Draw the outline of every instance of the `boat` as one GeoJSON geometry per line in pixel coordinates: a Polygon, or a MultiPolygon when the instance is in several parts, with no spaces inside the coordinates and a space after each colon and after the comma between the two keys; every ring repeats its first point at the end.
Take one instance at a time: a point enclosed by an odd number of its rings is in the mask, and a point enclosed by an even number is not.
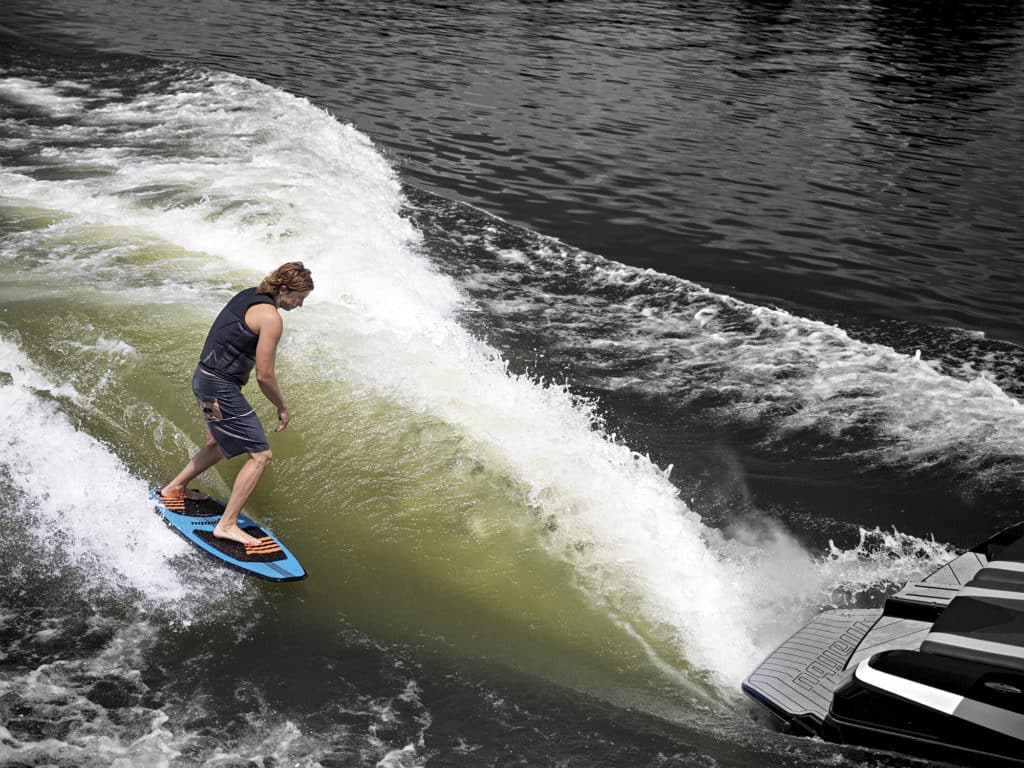
{"type": "Polygon", "coordinates": [[[886,599],[882,609],[838,609],[820,614],[771,653],[742,683],[742,690],[771,713],[771,718],[783,731],[839,743],[899,752],[944,762],[989,766],[1024,766],[1024,525],[1023,521],[1000,532],[936,570],[921,581],[911,582],[886,599]]]}

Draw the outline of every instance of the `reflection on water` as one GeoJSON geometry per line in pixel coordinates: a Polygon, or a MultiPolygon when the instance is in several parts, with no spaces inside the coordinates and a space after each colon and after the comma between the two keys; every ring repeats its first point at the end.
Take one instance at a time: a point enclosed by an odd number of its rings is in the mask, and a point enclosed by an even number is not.
{"type": "Polygon", "coordinates": [[[619,4],[601,1],[567,4],[504,3],[426,8],[417,3],[333,3],[330,12],[299,2],[257,4],[229,16],[213,2],[121,2],[39,7],[18,0],[5,6],[52,29],[84,34],[102,44],[176,59],[189,58],[268,80],[328,107],[391,149],[405,176],[419,186],[463,199],[612,259],[668,272],[763,303],[777,301],[810,313],[840,312],[975,329],[1023,342],[1013,282],[1020,277],[1024,180],[1019,162],[1024,91],[1024,6],[1019,2],[969,3],[869,0],[840,5],[822,0],[797,4],[781,0],[619,4]]]}

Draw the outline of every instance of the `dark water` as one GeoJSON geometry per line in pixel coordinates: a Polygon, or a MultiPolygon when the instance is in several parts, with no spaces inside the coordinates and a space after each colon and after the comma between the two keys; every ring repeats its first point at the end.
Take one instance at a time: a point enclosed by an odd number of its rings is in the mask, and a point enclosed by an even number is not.
{"type": "Polygon", "coordinates": [[[460,199],[615,261],[652,268],[756,301],[830,317],[837,313],[983,331],[991,338],[1022,342],[1017,285],[1022,278],[1020,213],[1024,206],[1020,160],[1024,11],[1020,2],[920,2],[794,3],[778,2],[614,3],[278,3],[254,6],[229,3],[7,3],[9,16],[49,31],[71,32],[102,47],[203,63],[252,76],[313,99],[393,151],[404,177],[421,187],[460,199]]]}
{"type": "Polygon", "coordinates": [[[735,688],[752,661],[824,605],[874,605],[895,585],[1019,518],[1024,490],[1024,338],[1018,318],[1024,263],[1024,4],[935,2],[455,3],[10,2],[0,8],[0,268],[0,407],[8,457],[0,467],[0,765],[226,765],[903,766],[909,760],[781,736],[758,722],[735,688]],[[295,319],[283,379],[305,419],[275,445],[277,465],[253,503],[298,550],[313,577],[302,585],[266,587],[211,573],[132,505],[146,485],[177,469],[190,444],[187,378],[175,365],[229,290],[292,255],[313,265],[319,299],[295,319]],[[65,525],[92,535],[46,538],[65,525]]]}

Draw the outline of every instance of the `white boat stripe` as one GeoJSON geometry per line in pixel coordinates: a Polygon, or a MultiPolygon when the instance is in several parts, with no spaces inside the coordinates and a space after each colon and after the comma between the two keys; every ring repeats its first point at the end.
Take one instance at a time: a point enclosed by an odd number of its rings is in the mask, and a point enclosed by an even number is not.
{"type": "Polygon", "coordinates": [[[1024,647],[947,633],[941,633],[931,632],[925,639],[925,644],[929,642],[988,653],[996,655],[1024,659],[1024,647]]]}
{"type": "Polygon", "coordinates": [[[870,658],[860,662],[855,672],[855,676],[866,684],[879,688],[895,695],[949,715],[953,714],[963,701],[964,697],[953,693],[902,678],[876,669],[870,666],[870,658]]]}
{"type": "Polygon", "coordinates": [[[992,560],[984,567],[987,569],[994,569],[1024,573],[1024,563],[1020,562],[1012,561],[992,560]]]}
{"type": "Polygon", "coordinates": [[[1024,601],[1024,591],[1015,591],[994,589],[977,587],[964,587],[957,596],[997,599],[1017,601],[1024,601]]]}
{"type": "Polygon", "coordinates": [[[1024,716],[999,707],[883,672],[871,667],[870,658],[862,661],[855,670],[855,676],[864,682],[898,696],[1017,740],[1024,741],[1024,716]]]}

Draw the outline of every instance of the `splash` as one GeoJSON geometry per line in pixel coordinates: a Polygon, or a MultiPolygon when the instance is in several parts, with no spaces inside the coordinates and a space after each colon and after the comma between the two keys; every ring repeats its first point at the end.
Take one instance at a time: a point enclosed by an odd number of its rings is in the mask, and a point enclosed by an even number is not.
{"type": "Polygon", "coordinates": [[[879,607],[884,597],[911,581],[923,578],[959,554],[948,544],[899,532],[860,528],[858,544],[848,549],[841,549],[831,542],[827,553],[811,554],[787,531],[765,517],[755,526],[737,525],[728,540],[716,534],[711,545],[721,553],[731,572],[734,586],[742,600],[747,634],[751,642],[750,657],[737,659],[731,668],[733,687],[764,657],[815,615],[829,608],[879,607]]]}
{"type": "Polygon", "coordinates": [[[75,90],[75,84],[63,83],[48,86],[32,80],[16,77],[9,77],[0,80],[0,98],[4,98],[19,104],[34,108],[47,115],[64,116],[75,114],[83,108],[84,103],[82,99],[68,94],[68,90],[75,90]]]}
{"type": "Polygon", "coordinates": [[[894,528],[890,530],[859,528],[859,543],[851,549],[843,550],[830,541],[829,552],[822,557],[821,571],[823,578],[821,596],[831,600],[830,607],[845,607],[850,599],[861,593],[882,588],[898,589],[908,582],[926,575],[938,566],[955,558],[959,553],[949,544],[936,541],[934,537],[924,538],[903,533],[894,528]]]}
{"type": "Polygon", "coordinates": [[[61,408],[61,402],[83,402],[83,397],[70,386],[54,386],[13,341],[0,335],[0,427],[4,441],[0,471],[6,494],[14,508],[6,510],[8,521],[20,519],[27,523],[20,532],[28,539],[23,549],[33,549],[37,558],[52,559],[91,574],[94,589],[119,591],[128,586],[150,600],[171,605],[192,597],[193,587],[172,568],[173,560],[187,550],[184,544],[171,537],[150,510],[147,485],[130,473],[122,462],[103,444],[75,427],[61,408]]]}

